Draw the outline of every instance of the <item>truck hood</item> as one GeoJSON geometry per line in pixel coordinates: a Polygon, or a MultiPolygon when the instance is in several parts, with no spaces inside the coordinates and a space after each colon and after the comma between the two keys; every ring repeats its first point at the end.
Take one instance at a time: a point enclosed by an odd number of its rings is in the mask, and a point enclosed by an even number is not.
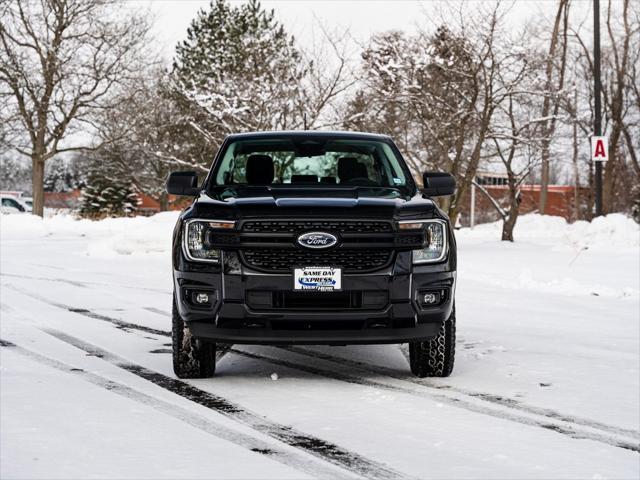
{"type": "Polygon", "coordinates": [[[261,187],[234,190],[232,196],[223,194],[202,192],[193,205],[189,217],[200,216],[206,218],[233,219],[256,217],[271,217],[317,215],[342,217],[385,218],[389,219],[407,217],[413,218],[420,217],[431,218],[438,209],[432,200],[420,194],[413,196],[405,196],[394,189],[372,191],[364,188],[356,189],[320,188],[294,189],[290,188],[276,189],[261,187]]]}

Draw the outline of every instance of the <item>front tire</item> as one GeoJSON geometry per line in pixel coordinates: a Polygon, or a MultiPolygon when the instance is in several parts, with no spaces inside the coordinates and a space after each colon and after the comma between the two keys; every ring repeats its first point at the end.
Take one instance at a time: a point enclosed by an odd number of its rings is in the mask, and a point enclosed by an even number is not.
{"type": "Polygon", "coordinates": [[[215,372],[216,362],[216,345],[193,337],[185,322],[184,322],[179,313],[174,299],[172,311],[172,341],[173,363],[174,372],[177,377],[186,379],[193,378],[208,378],[213,376],[215,372]]]}
{"type": "Polygon", "coordinates": [[[455,314],[455,307],[450,316],[443,324],[437,336],[427,341],[413,342],[409,342],[409,360],[411,372],[415,375],[421,378],[428,377],[447,377],[453,372],[455,353],[455,335],[456,331],[455,314]]]}

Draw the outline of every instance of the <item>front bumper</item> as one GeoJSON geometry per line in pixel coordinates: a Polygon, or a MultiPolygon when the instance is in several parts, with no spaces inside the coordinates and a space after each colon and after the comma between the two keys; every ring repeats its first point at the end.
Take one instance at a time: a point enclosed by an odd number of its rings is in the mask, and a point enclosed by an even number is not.
{"type": "Polygon", "coordinates": [[[214,341],[238,344],[327,344],[333,345],[399,343],[426,340],[436,335],[441,325],[451,314],[455,289],[456,273],[446,270],[446,264],[428,266],[411,266],[411,252],[399,252],[393,264],[384,270],[366,274],[344,274],[342,280],[342,292],[384,292],[384,304],[372,309],[361,303],[355,308],[327,308],[319,301],[317,307],[308,304],[303,308],[280,308],[270,305],[263,308],[249,305],[248,296],[251,292],[291,292],[293,283],[292,274],[266,274],[246,269],[229,253],[222,267],[218,267],[218,271],[188,271],[174,270],[174,283],[178,310],[194,336],[214,341]],[[421,292],[437,290],[445,293],[440,303],[435,306],[423,307],[420,302],[421,292]],[[212,302],[205,306],[195,306],[190,299],[194,291],[207,291],[212,302]]]}
{"type": "Polygon", "coordinates": [[[267,328],[259,330],[255,329],[239,329],[217,328],[213,324],[201,322],[193,322],[189,324],[192,334],[196,337],[223,343],[240,344],[283,345],[340,345],[363,344],[392,344],[426,340],[435,336],[440,328],[440,324],[431,323],[419,325],[411,328],[367,329],[359,330],[275,330],[267,328]]]}

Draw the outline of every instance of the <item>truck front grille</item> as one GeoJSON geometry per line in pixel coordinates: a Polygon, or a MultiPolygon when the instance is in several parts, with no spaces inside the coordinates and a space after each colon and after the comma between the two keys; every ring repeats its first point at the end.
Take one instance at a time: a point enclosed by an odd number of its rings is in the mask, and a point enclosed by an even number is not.
{"type": "Polygon", "coordinates": [[[241,257],[244,263],[254,269],[275,273],[290,273],[295,266],[330,266],[341,267],[344,273],[362,273],[377,270],[385,267],[390,264],[393,258],[393,251],[385,249],[336,249],[325,251],[309,251],[298,249],[268,248],[241,249],[241,257]]]}
{"type": "Polygon", "coordinates": [[[387,233],[393,231],[392,224],[387,221],[345,220],[258,220],[254,221],[245,221],[242,227],[242,232],[263,233],[295,233],[312,230],[335,231],[345,233],[387,233]]]}
{"type": "Polygon", "coordinates": [[[424,232],[397,231],[393,221],[380,219],[334,218],[326,219],[312,217],[308,219],[299,219],[278,218],[245,220],[240,223],[239,230],[220,233],[217,236],[228,236],[233,238],[215,238],[209,243],[237,251],[241,262],[249,268],[268,273],[291,273],[295,267],[316,266],[328,266],[341,267],[344,273],[361,273],[377,271],[387,267],[393,262],[395,251],[405,251],[422,246],[424,242],[424,232]],[[334,247],[323,249],[306,249],[296,241],[301,234],[314,231],[331,233],[339,240],[334,247]]]}

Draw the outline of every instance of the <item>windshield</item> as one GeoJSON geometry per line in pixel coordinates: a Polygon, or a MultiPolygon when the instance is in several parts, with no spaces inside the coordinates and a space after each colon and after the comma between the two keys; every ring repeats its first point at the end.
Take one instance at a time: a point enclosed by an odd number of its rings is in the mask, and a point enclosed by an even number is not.
{"type": "Polygon", "coordinates": [[[408,179],[400,160],[390,145],[381,141],[369,140],[296,137],[298,138],[277,138],[237,140],[228,144],[213,172],[210,181],[210,186],[283,186],[292,185],[326,187],[334,186],[381,188],[405,189],[408,185],[408,179]]]}

